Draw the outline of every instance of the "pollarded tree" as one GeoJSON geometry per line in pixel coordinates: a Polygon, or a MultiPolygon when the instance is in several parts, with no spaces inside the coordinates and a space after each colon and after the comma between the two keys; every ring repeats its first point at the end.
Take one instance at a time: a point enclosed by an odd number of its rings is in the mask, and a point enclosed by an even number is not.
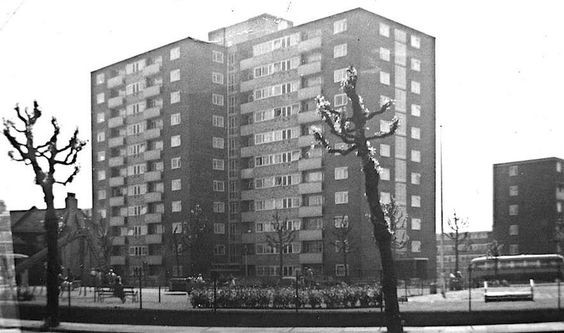
{"type": "Polygon", "coordinates": [[[454,242],[455,260],[455,268],[454,273],[457,273],[459,270],[459,254],[460,250],[459,246],[463,244],[468,238],[468,233],[467,229],[469,224],[468,219],[461,219],[454,213],[453,219],[449,219],[447,223],[449,228],[451,231],[445,234],[448,238],[454,242]]]}
{"type": "Polygon", "coordinates": [[[385,218],[380,201],[379,185],[380,177],[378,169],[379,165],[376,159],[376,151],[371,145],[372,140],[382,139],[394,135],[400,121],[394,117],[386,131],[379,131],[371,135],[367,134],[367,122],[376,116],[384,113],[391,107],[392,102],[385,103],[379,110],[371,111],[365,107],[362,99],[358,94],[356,90],[358,76],[355,68],[351,66],[347,70],[346,79],[342,81],[341,87],[351,102],[352,110],[352,116],[343,108],[337,110],[333,109],[328,101],[322,96],[316,97],[317,109],[330,132],[349,147],[344,149],[336,148],[329,141],[319,130],[314,133],[316,139],[329,153],[347,155],[355,150],[360,160],[365,179],[365,191],[370,211],[370,218],[373,228],[373,233],[380,253],[383,276],[382,290],[384,294],[386,318],[386,325],[389,332],[403,332],[397,296],[397,280],[392,249],[393,235],[389,225],[385,218]]]}
{"type": "Polygon", "coordinates": [[[268,230],[273,233],[268,235],[267,234],[266,239],[268,246],[272,248],[278,254],[279,258],[279,268],[280,278],[282,278],[283,274],[284,256],[284,252],[289,252],[287,249],[291,246],[295,238],[295,234],[296,230],[288,224],[292,223],[286,217],[282,221],[277,210],[273,216],[274,221],[270,222],[271,228],[268,230]]]}
{"type": "Polygon", "coordinates": [[[42,114],[37,102],[34,101],[33,113],[29,113],[27,108],[22,112],[18,106],[15,107],[18,123],[4,119],[4,128],[3,133],[15,150],[8,153],[13,160],[22,162],[32,167],[35,175],[35,183],[40,186],[43,192],[46,209],[44,226],[46,231],[47,255],[47,304],[45,326],[54,327],[59,325],[58,290],[58,276],[60,268],[58,261],[58,236],[59,220],[55,212],[53,186],[57,184],[65,185],[71,182],[80,170],[76,164],[78,153],[82,150],[86,143],[78,138],[78,128],[67,143],[60,148],[58,144],[60,128],[54,116],[51,121],[53,132],[51,136],[46,142],[38,145],[35,141],[35,126],[42,114]],[[55,180],[55,171],[60,166],[74,166],[73,172],[63,181],[55,180]]]}

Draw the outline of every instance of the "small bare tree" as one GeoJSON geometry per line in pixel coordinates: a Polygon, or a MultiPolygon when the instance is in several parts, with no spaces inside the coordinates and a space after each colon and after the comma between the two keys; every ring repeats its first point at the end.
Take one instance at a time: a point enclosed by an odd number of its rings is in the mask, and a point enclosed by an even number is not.
{"type": "Polygon", "coordinates": [[[340,216],[335,222],[335,228],[331,230],[331,233],[335,242],[330,244],[334,247],[336,252],[342,255],[343,264],[345,268],[344,274],[344,280],[348,282],[349,280],[348,257],[355,249],[352,243],[351,238],[352,224],[350,224],[348,220],[348,216],[340,216]]]}
{"type": "Polygon", "coordinates": [[[501,256],[501,251],[503,247],[503,244],[499,244],[497,240],[494,239],[491,243],[488,244],[487,254],[485,255],[489,258],[492,258],[494,261],[494,280],[498,280],[498,266],[499,256],[501,256]]]}
{"type": "Polygon", "coordinates": [[[447,224],[451,232],[445,233],[448,238],[454,242],[455,260],[455,268],[454,273],[459,272],[459,254],[460,250],[459,246],[464,244],[468,239],[468,233],[467,229],[469,224],[468,219],[460,219],[455,212],[453,218],[448,220],[447,224]]]}
{"type": "Polygon", "coordinates": [[[277,210],[273,216],[274,219],[271,223],[271,227],[270,231],[274,233],[266,236],[267,244],[277,252],[279,257],[279,267],[280,279],[283,275],[284,255],[284,251],[290,247],[295,238],[295,232],[294,228],[288,226],[288,218],[281,219],[278,212],[277,210]]]}
{"type": "Polygon", "coordinates": [[[332,135],[336,137],[349,147],[343,149],[334,147],[319,129],[314,134],[316,139],[330,154],[339,154],[345,156],[355,151],[360,160],[365,179],[365,191],[370,211],[370,218],[373,228],[373,232],[380,254],[383,276],[382,288],[385,302],[386,324],[388,332],[399,332],[403,331],[397,296],[397,281],[392,248],[392,233],[390,226],[386,220],[380,202],[379,182],[380,176],[378,169],[379,164],[376,159],[376,150],[371,145],[372,140],[382,139],[394,135],[400,119],[394,117],[387,130],[377,132],[371,135],[367,134],[367,122],[390,109],[392,102],[388,102],[381,106],[379,110],[371,111],[364,106],[363,100],[358,94],[356,90],[358,75],[356,69],[352,66],[347,69],[347,78],[341,82],[341,87],[351,102],[352,114],[348,113],[345,107],[336,110],[332,108],[330,103],[322,96],[316,97],[317,109],[332,135]]]}
{"type": "Polygon", "coordinates": [[[110,227],[108,222],[105,218],[101,218],[98,222],[92,224],[93,241],[96,246],[99,250],[102,257],[103,267],[99,267],[105,270],[110,267],[110,263],[112,254],[112,245],[113,238],[110,227]]]}
{"type": "Polygon", "coordinates": [[[394,196],[391,196],[389,203],[382,204],[382,208],[384,212],[385,217],[388,222],[392,236],[392,248],[394,251],[401,250],[406,248],[409,241],[409,237],[407,233],[407,219],[403,209],[397,203],[394,196]]]}
{"type": "Polygon", "coordinates": [[[35,183],[41,187],[46,205],[45,223],[47,250],[47,300],[45,326],[50,327],[59,326],[58,279],[59,270],[57,241],[59,224],[54,205],[53,185],[57,184],[66,185],[72,182],[80,168],[76,165],[78,154],[87,143],[79,139],[77,128],[67,143],[59,149],[58,145],[60,130],[57,120],[53,117],[51,121],[53,132],[51,136],[46,142],[38,145],[35,141],[35,125],[43,113],[35,100],[33,110],[30,114],[26,108],[23,113],[17,105],[15,111],[20,124],[4,119],[4,128],[3,133],[15,150],[9,152],[9,156],[15,161],[20,161],[32,167],[35,174],[35,183]],[[73,172],[63,181],[55,180],[55,172],[58,166],[74,166],[73,172]]]}

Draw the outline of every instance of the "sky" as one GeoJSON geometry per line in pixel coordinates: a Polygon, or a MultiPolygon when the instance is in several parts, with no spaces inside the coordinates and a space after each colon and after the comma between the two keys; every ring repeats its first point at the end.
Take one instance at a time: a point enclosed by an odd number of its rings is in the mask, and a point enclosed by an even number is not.
{"type": "MultiPolygon", "coordinates": [[[[332,0],[236,1],[210,0],[197,2],[174,0],[145,1],[1,0],[0,5],[0,118],[15,118],[14,105],[31,107],[34,99],[40,103],[45,116],[39,126],[49,129],[41,133],[47,137],[50,129],[49,118],[54,115],[61,124],[64,141],[78,126],[81,138],[90,140],[90,71],[188,36],[207,41],[207,32],[242,21],[265,12],[291,20],[296,25],[354,8],[361,7],[436,37],[436,109],[437,127],[442,124],[443,164],[445,222],[454,213],[469,220],[471,230],[491,230],[492,220],[493,164],[526,159],[564,156],[563,105],[559,103],[564,75],[564,25],[559,1],[502,1],[360,0],[336,1],[332,0]]],[[[41,190],[34,182],[31,167],[8,160],[7,152],[11,149],[4,137],[0,137],[0,197],[10,210],[44,206],[41,190]]],[[[91,208],[91,150],[88,144],[78,159],[82,169],[72,184],[56,188],[56,207],[64,207],[65,192],[75,192],[81,208],[91,208]]],[[[64,179],[64,169],[56,172],[64,179]]],[[[441,216],[437,209],[437,224],[441,216]]]]}

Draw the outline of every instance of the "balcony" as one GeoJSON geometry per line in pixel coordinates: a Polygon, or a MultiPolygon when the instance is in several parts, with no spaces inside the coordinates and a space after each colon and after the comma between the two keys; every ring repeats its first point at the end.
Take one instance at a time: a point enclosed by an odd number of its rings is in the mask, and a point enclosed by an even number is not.
{"type": "Polygon", "coordinates": [[[144,222],[147,223],[161,223],[162,221],[162,214],[160,213],[149,213],[144,216],[144,222]]]}
{"type": "Polygon", "coordinates": [[[125,221],[125,218],[122,216],[112,216],[114,217],[110,217],[109,225],[112,226],[123,226],[125,221]]]}
{"type": "Polygon", "coordinates": [[[300,253],[299,258],[300,264],[319,264],[323,263],[323,257],[322,253],[300,253]]]}
{"type": "Polygon", "coordinates": [[[114,117],[109,119],[108,122],[108,127],[110,128],[114,128],[120,126],[121,126],[124,124],[124,120],[123,117],[119,116],[118,117],[114,117]]]}
{"type": "Polygon", "coordinates": [[[124,137],[113,137],[115,138],[110,138],[108,141],[108,145],[111,149],[112,148],[124,145],[124,137]]]}
{"type": "Polygon", "coordinates": [[[145,240],[147,244],[162,244],[162,234],[150,234],[145,236],[145,240]]]}
{"type": "Polygon", "coordinates": [[[119,156],[115,157],[111,157],[109,160],[109,166],[111,167],[115,167],[120,166],[124,164],[124,157],[122,156],[119,156]]]}
{"type": "Polygon", "coordinates": [[[157,181],[161,180],[162,171],[149,171],[144,173],[144,179],[146,182],[157,181]]]}
{"type": "Polygon", "coordinates": [[[125,265],[125,256],[111,256],[110,259],[110,265],[125,265]]]}
{"type": "Polygon", "coordinates": [[[109,186],[112,187],[119,186],[123,186],[124,184],[124,177],[119,176],[117,177],[111,177],[109,180],[109,186]]]}
{"type": "Polygon", "coordinates": [[[245,103],[240,105],[241,114],[245,114],[250,113],[261,110],[272,108],[276,106],[282,105],[286,105],[295,102],[298,97],[298,92],[293,92],[286,94],[280,95],[258,100],[245,103]]]}
{"type": "Polygon", "coordinates": [[[300,230],[298,234],[298,239],[301,241],[305,241],[322,240],[322,231],[323,230],[320,229],[316,230],[300,230]]]}
{"type": "Polygon", "coordinates": [[[118,97],[113,97],[108,99],[108,106],[110,109],[118,107],[123,105],[124,101],[124,97],[122,96],[116,96],[118,97]]]}
{"type": "Polygon", "coordinates": [[[298,190],[299,194],[303,194],[318,193],[322,192],[322,182],[312,182],[310,183],[300,183],[298,186],[298,190]]]}
{"type": "Polygon", "coordinates": [[[151,128],[153,129],[149,129],[145,130],[144,135],[144,139],[147,140],[155,139],[160,137],[160,129],[158,128],[151,128]]]}
{"type": "Polygon", "coordinates": [[[115,236],[112,238],[112,242],[111,242],[113,246],[120,245],[125,245],[125,237],[123,236],[115,236]]]}
{"type": "Polygon", "coordinates": [[[118,196],[116,197],[111,197],[109,201],[109,205],[112,207],[121,206],[123,206],[125,201],[124,196],[118,196]]]}
{"type": "Polygon", "coordinates": [[[302,206],[304,207],[299,207],[299,209],[298,213],[299,217],[313,217],[322,216],[322,206],[302,206]]]}
{"type": "Polygon", "coordinates": [[[304,112],[298,113],[298,120],[299,124],[311,123],[312,122],[321,121],[321,117],[319,113],[316,111],[306,111],[308,112],[304,112]]]}
{"type": "Polygon", "coordinates": [[[159,85],[152,85],[154,86],[146,87],[143,91],[143,96],[144,98],[148,98],[159,95],[160,94],[161,86],[159,85]]]}
{"type": "Polygon", "coordinates": [[[316,141],[313,135],[303,135],[298,138],[298,146],[301,147],[307,147],[316,144],[316,141]]]}
{"type": "Polygon", "coordinates": [[[243,179],[248,179],[253,178],[254,169],[252,168],[245,168],[247,169],[242,169],[241,172],[240,177],[243,179]]]}
{"type": "Polygon", "coordinates": [[[302,53],[311,51],[321,47],[322,42],[321,37],[321,36],[309,39],[303,41],[298,44],[298,52],[302,53]]]}
{"type": "Polygon", "coordinates": [[[322,166],[322,159],[323,158],[320,157],[316,158],[300,159],[298,162],[298,170],[301,171],[316,169],[320,169],[322,166]]]}
{"type": "Polygon", "coordinates": [[[157,107],[151,107],[153,108],[148,108],[143,111],[143,119],[149,119],[153,118],[158,117],[161,115],[161,108],[157,107]]]}
{"type": "Polygon", "coordinates": [[[154,75],[159,73],[161,68],[161,64],[159,63],[155,63],[145,67],[143,70],[143,75],[145,76],[149,76],[154,75]]]}
{"type": "Polygon", "coordinates": [[[318,86],[314,86],[303,88],[298,90],[298,99],[300,100],[313,99],[319,95],[321,95],[321,85],[316,85],[318,86]]]}
{"type": "Polygon", "coordinates": [[[151,193],[146,193],[144,196],[146,204],[147,203],[158,202],[162,201],[162,193],[160,192],[149,192],[151,193]]]}
{"type": "Polygon", "coordinates": [[[153,150],[152,150],[144,152],[144,160],[146,161],[157,160],[161,159],[161,150],[155,150],[157,149],[153,150]]]}
{"type": "Polygon", "coordinates": [[[119,75],[112,78],[108,79],[107,84],[107,88],[110,89],[115,88],[124,84],[124,77],[123,75],[119,75]]]}
{"type": "Polygon", "coordinates": [[[149,265],[161,265],[162,263],[162,256],[160,255],[149,255],[148,257],[147,255],[145,262],[149,265]]]}
{"type": "Polygon", "coordinates": [[[307,64],[302,65],[298,67],[298,74],[301,76],[305,76],[313,74],[318,73],[321,71],[321,62],[319,61],[307,64]]]}

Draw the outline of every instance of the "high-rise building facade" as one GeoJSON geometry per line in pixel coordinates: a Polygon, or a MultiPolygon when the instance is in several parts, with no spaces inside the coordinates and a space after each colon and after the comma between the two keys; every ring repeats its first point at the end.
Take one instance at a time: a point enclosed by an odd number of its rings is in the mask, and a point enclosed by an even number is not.
{"type": "MultiPolygon", "coordinates": [[[[258,277],[290,275],[307,267],[320,276],[341,277],[346,272],[335,236],[347,225],[352,226],[345,243],[349,244],[348,276],[359,279],[378,278],[379,260],[368,216],[368,207],[364,194],[364,179],[357,156],[332,156],[315,145],[311,130],[324,127],[315,109],[314,97],[323,94],[338,108],[347,106],[347,99],[339,88],[347,66],[354,65],[359,71],[359,90],[368,109],[377,109],[390,98],[395,101],[393,109],[381,117],[374,117],[369,125],[371,133],[386,128],[394,115],[401,120],[396,135],[374,143],[381,167],[382,180],[380,186],[384,203],[393,196],[405,211],[405,223],[401,225],[398,236],[405,240],[405,246],[396,250],[400,277],[433,277],[435,273],[435,127],[434,38],[362,9],[356,9],[293,27],[292,22],[265,14],[235,25],[215,30],[209,34],[210,43],[186,39],[151,51],[92,73],[94,188],[94,215],[109,219],[115,234],[113,264],[131,268],[151,258],[155,275],[179,270],[167,245],[174,224],[190,220],[189,209],[196,203],[206,207],[205,214],[214,222],[214,236],[208,239],[215,252],[207,258],[243,275],[258,277]],[[275,213],[294,231],[294,240],[283,249],[284,267],[279,273],[277,249],[268,245],[267,236],[272,234],[275,213]],[[172,168],[172,159],[180,157],[182,161],[177,170],[172,168]],[[144,74],[149,66],[159,67],[154,74],[144,74]],[[172,60],[172,51],[179,46],[181,54],[172,60]],[[144,144],[144,151],[134,151],[139,143],[144,144]],[[180,118],[180,123],[173,125],[173,116],[180,118]],[[158,238],[159,243],[149,244],[149,240],[158,238]],[[136,246],[147,247],[138,254],[136,246]],[[156,95],[146,94],[152,87],[156,95]],[[145,103],[141,112],[136,105],[145,103]],[[180,190],[172,182],[181,182],[180,190]],[[142,169],[141,177],[134,173],[142,169]]],[[[183,274],[193,272],[189,256],[182,259],[183,274]]]]}
{"type": "Polygon", "coordinates": [[[564,160],[552,157],[548,158],[502,163],[493,165],[494,177],[494,197],[493,236],[502,247],[499,251],[503,254],[529,254],[562,253],[564,244],[563,210],[564,200],[564,160]]]}

